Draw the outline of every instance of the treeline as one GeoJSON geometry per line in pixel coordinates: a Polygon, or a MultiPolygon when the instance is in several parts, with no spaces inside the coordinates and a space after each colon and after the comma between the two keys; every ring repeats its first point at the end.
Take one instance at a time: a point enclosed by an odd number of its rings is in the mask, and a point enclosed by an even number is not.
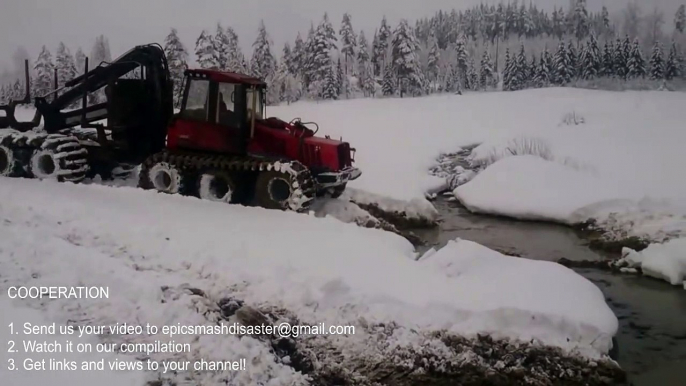
{"type": "MultiPolygon", "coordinates": [[[[598,13],[588,12],[586,0],[571,0],[568,9],[555,8],[551,13],[516,1],[494,5],[483,4],[463,11],[439,12],[431,17],[418,20],[412,25],[405,19],[392,28],[384,17],[370,40],[363,31],[355,32],[351,15],[345,13],[337,32],[326,13],[316,27],[313,23],[305,36],[299,34],[293,43],[288,43],[277,53],[271,43],[265,24],[261,23],[249,57],[242,52],[237,33],[229,26],[218,25],[211,31],[201,31],[191,51],[183,45],[176,30],[172,29],[164,43],[178,101],[182,76],[193,55],[197,66],[249,74],[266,80],[270,86],[269,103],[292,102],[302,98],[319,99],[334,99],[364,96],[423,95],[430,93],[496,89],[518,90],[523,88],[573,84],[577,80],[608,78],[624,81],[639,78],[668,81],[686,75],[679,41],[683,42],[686,25],[686,11],[683,5],[678,8],[673,20],[674,29],[671,37],[663,33],[667,18],[658,9],[645,16],[636,3],[631,3],[619,15],[611,16],[605,6],[598,13]]],[[[60,86],[73,75],[75,67],[81,72],[84,54],[79,50],[74,58],[61,43],[54,62],[45,46],[34,64],[35,78],[32,88],[38,96],[52,90],[52,70],[57,67],[60,86]]],[[[23,96],[21,80],[0,88],[0,98],[23,96]]],[[[93,50],[91,63],[109,58],[108,48],[100,48],[107,40],[100,36],[93,50]]]]}

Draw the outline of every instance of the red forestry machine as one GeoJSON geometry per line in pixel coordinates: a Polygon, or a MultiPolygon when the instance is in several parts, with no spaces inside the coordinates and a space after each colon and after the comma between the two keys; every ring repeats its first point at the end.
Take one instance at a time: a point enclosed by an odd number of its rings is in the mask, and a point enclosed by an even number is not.
{"type": "Polygon", "coordinates": [[[36,112],[32,121],[20,122],[15,118],[15,106],[31,103],[28,68],[26,63],[26,99],[0,106],[0,176],[33,178],[77,182],[99,175],[104,179],[122,177],[140,165],[139,187],[171,194],[191,195],[209,200],[260,206],[265,208],[304,211],[316,196],[339,197],[344,190],[347,182],[360,177],[361,171],[353,166],[354,151],[347,142],[314,136],[319,127],[314,123],[304,123],[297,119],[290,122],[265,117],[266,84],[260,80],[240,74],[202,69],[185,71],[181,110],[174,114],[173,87],[163,49],[156,44],[135,47],[111,63],[103,63],[89,72],[87,62],[84,74],[68,82],[63,89],[58,90],[55,75],[55,91],[34,101],[36,112]],[[88,96],[105,87],[106,102],[88,105],[88,96]],[[70,109],[80,101],[80,109],[70,109]],[[106,119],[107,125],[96,123],[106,119]],[[317,127],[314,132],[307,125],[317,127]]]}

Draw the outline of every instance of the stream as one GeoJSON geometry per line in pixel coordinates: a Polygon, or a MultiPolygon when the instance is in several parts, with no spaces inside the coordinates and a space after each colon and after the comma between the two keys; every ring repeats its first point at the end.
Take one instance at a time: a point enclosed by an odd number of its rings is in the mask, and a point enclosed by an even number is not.
{"type": "MultiPolygon", "coordinates": [[[[628,374],[630,382],[636,386],[686,386],[686,291],[657,280],[631,275],[620,275],[594,269],[574,269],[579,273],[597,285],[604,293],[608,304],[618,318],[620,326],[616,338],[619,364],[628,374]]],[[[472,214],[459,203],[439,197],[433,203],[441,215],[440,226],[436,229],[412,230],[415,234],[425,240],[427,244],[421,252],[432,247],[441,247],[451,240],[458,238],[474,241],[503,253],[530,259],[556,261],[563,257],[572,260],[601,260],[609,257],[589,249],[573,229],[560,225],[541,222],[527,222],[498,217],[472,214]]]]}

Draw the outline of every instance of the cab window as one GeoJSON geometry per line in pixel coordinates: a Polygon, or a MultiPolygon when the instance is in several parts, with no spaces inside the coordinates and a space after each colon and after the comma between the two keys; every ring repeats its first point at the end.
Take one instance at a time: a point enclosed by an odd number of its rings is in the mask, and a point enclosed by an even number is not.
{"type": "Polygon", "coordinates": [[[217,117],[216,122],[221,125],[233,127],[239,127],[240,123],[235,109],[236,99],[236,92],[237,90],[236,85],[229,83],[220,83],[218,89],[218,96],[217,101],[218,105],[216,110],[217,112],[217,117]]]}
{"type": "Polygon", "coordinates": [[[181,114],[182,117],[188,119],[198,121],[208,121],[208,105],[210,85],[209,80],[203,79],[191,79],[188,88],[188,92],[185,104],[181,114]]]}

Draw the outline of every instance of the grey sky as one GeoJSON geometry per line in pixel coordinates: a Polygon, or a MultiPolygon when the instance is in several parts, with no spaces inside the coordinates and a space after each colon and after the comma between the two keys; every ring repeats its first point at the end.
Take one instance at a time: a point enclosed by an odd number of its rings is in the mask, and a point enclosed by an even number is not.
{"type": "MultiPolygon", "coordinates": [[[[432,14],[439,9],[466,8],[482,0],[233,0],[0,0],[0,71],[11,64],[12,55],[17,47],[25,46],[34,58],[44,43],[53,51],[62,40],[74,52],[80,45],[88,55],[96,35],[103,34],[109,38],[112,54],[116,56],[136,44],[155,42],[162,43],[171,26],[177,28],[184,44],[191,50],[197,37],[202,29],[214,30],[217,22],[231,26],[237,31],[246,54],[255,36],[260,19],[264,20],[271,38],[279,52],[285,41],[293,41],[298,31],[306,34],[311,21],[318,22],[326,10],[337,30],[344,11],[352,14],[354,28],[371,34],[385,14],[393,25],[401,18],[414,19],[432,14]]],[[[671,25],[677,6],[686,0],[644,0],[639,2],[645,12],[656,6],[665,11],[667,24],[671,25]]],[[[590,9],[599,9],[603,4],[614,10],[625,6],[629,0],[588,0],[590,9]]],[[[533,0],[541,7],[550,8],[554,5],[567,5],[570,0],[533,0]]]]}

